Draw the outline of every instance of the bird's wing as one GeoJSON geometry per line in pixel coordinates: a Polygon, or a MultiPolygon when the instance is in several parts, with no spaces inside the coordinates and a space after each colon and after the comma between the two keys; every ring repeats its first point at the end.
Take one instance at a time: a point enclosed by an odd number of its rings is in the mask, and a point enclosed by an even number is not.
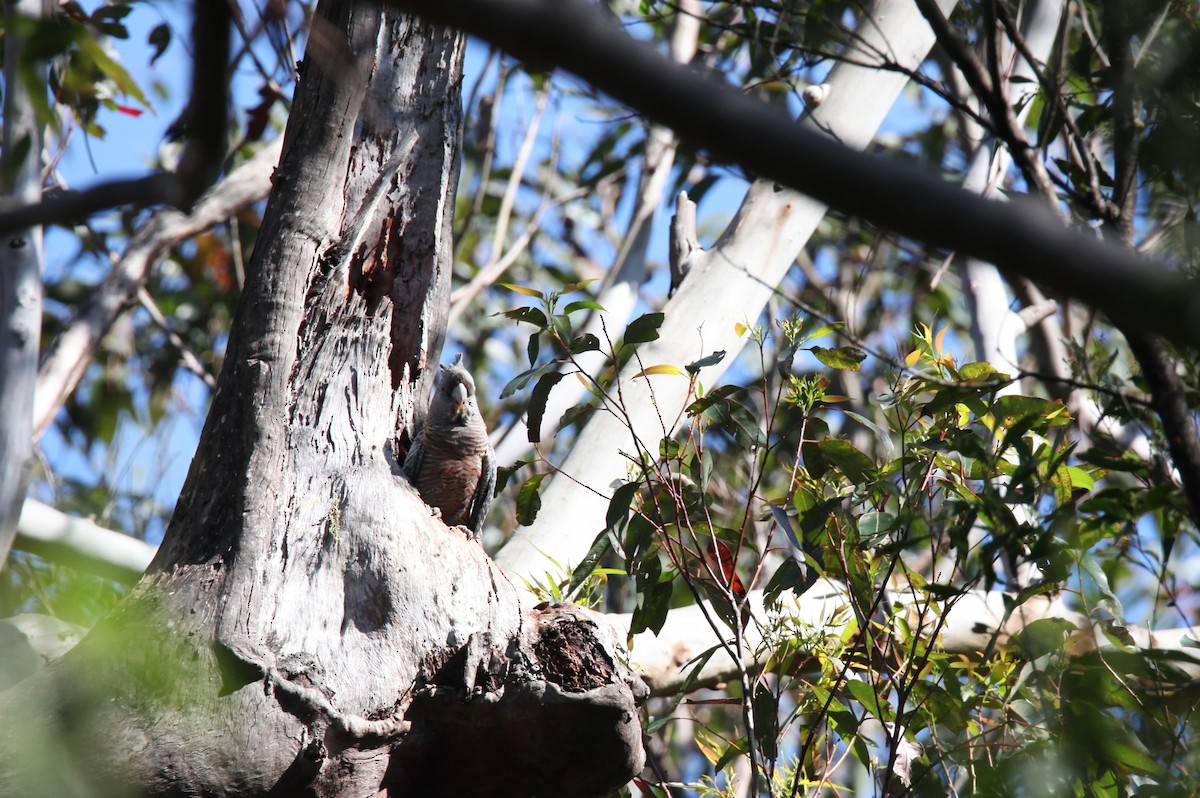
{"type": "Polygon", "coordinates": [[[414,439],[406,456],[402,466],[402,470],[410,482],[415,486],[422,468],[425,453],[423,443],[423,436],[419,433],[414,439]]]}
{"type": "Polygon", "coordinates": [[[472,501],[468,525],[473,531],[476,538],[481,534],[482,527],[493,499],[497,478],[497,470],[494,451],[489,442],[482,461],[480,475],[472,501]]]}

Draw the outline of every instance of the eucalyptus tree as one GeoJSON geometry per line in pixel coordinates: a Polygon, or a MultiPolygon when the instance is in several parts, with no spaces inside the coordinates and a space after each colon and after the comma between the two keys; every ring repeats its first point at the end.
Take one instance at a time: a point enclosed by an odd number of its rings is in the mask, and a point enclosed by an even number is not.
{"type": "MultiPolygon", "coordinates": [[[[1196,107],[1182,79],[1197,57],[1195,21],[1177,4],[874,4],[647,4],[635,8],[481,1],[395,4],[415,17],[344,1],[319,4],[251,259],[223,261],[240,286],[214,298],[194,279],[178,293],[203,297],[207,330],[168,318],[169,367],[206,375],[213,386],[206,427],[161,547],[146,574],[74,649],[2,699],[30,720],[5,739],[7,790],[263,793],[273,791],[595,795],[636,777],[644,793],[809,794],[873,773],[881,793],[1003,789],[1125,790],[1190,784],[1191,713],[1170,697],[1196,678],[1177,565],[1193,558],[1198,460],[1188,398],[1195,383],[1192,157],[1180,137],[1196,107]],[[480,547],[431,516],[399,472],[446,341],[468,352],[507,486],[480,547]],[[483,54],[461,110],[463,40],[460,27],[515,55],[483,54]],[[224,350],[205,348],[229,323],[224,350]]],[[[128,301],[146,302],[162,253],[263,197],[274,152],[266,149],[199,196],[217,164],[211,137],[226,104],[211,70],[198,65],[180,168],[0,213],[5,231],[132,201],[181,205],[142,219],[95,301],[65,324],[39,375],[35,426],[70,425],[74,386],[128,301]]],[[[271,80],[240,141],[255,141],[282,88],[271,80]]],[[[58,20],[119,35],[120,10],[58,20]]],[[[261,23],[284,62],[286,16],[265,8],[261,23]]],[[[222,30],[221,12],[197,5],[196,41],[222,30]]],[[[129,93],[115,67],[92,54],[94,66],[129,93]]]]}

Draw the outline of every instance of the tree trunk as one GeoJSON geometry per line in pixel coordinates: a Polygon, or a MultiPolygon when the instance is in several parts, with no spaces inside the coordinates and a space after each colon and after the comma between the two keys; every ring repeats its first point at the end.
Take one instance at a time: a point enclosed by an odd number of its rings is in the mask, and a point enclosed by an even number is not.
{"type": "MultiPolygon", "coordinates": [[[[43,299],[42,278],[42,228],[30,227],[0,236],[0,347],[0,448],[0,566],[6,561],[16,531],[20,510],[28,488],[34,456],[33,437],[33,389],[36,379],[43,299]]],[[[0,144],[0,210],[10,203],[23,204],[39,202],[42,192],[42,135],[35,112],[35,102],[23,77],[24,44],[17,26],[7,27],[4,52],[3,140],[0,144]]],[[[6,19],[41,17],[45,7],[37,0],[2,0],[6,19]]]]}
{"type": "Polygon", "coordinates": [[[165,540],[148,574],[119,608],[65,657],[0,701],[7,728],[0,732],[0,792],[19,794],[277,794],[520,795],[597,793],[624,782],[642,766],[641,735],[635,701],[645,690],[615,657],[616,639],[598,617],[567,606],[521,607],[520,595],[479,547],[432,516],[399,472],[397,449],[429,391],[443,338],[449,284],[451,223],[461,126],[462,36],[367,4],[330,0],[318,8],[279,167],[208,420],[165,540]],[[55,738],[62,742],[46,768],[31,755],[55,738]]]}

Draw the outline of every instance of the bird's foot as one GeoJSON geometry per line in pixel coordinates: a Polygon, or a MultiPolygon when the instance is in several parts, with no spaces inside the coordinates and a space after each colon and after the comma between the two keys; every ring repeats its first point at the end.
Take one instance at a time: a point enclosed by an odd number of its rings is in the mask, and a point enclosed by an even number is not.
{"type": "Polygon", "coordinates": [[[453,529],[465,535],[468,540],[473,541],[478,541],[478,535],[469,527],[465,525],[455,525],[453,529]]]}

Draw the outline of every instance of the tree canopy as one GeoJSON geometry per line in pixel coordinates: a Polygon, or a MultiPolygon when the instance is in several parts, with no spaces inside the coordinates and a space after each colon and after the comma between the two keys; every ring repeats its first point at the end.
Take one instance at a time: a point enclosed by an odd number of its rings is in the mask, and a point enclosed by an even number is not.
{"type": "MultiPolygon", "coordinates": [[[[359,683],[337,670],[360,651],[344,628],[308,651],[349,639],[346,658],[303,665],[270,660],[306,633],[303,617],[214,624],[219,697],[261,678],[278,701],[328,718],[349,751],[396,745],[376,783],[397,794],[434,794],[433,743],[470,727],[447,685],[493,696],[572,623],[629,648],[616,665],[595,652],[574,673],[608,672],[603,712],[638,701],[646,764],[623,791],[643,795],[993,794],[1186,795],[1196,791],[1196,566],[1200,503],[1198,243],[1200,24],[1193,5],[1175,0],[739,3],[390,0],[383,12],[345,2],[196,4],[194,20],[138,3],[9,3],[4,16],[3,305],[3,412],[0,520],[18,535],[0,576],[0,689],[20,680],[100,622],[81,658],[140,644],[127,633],[158,623],[148,608],[182,571],[232,552],[283,552],[247,576],[229,568],[230,594],[268,604],[303,595],[287,552],[341,541],[355,626],[428,590],[443,617],[407,637],[395,619],[378,622],[389,674],[415,685],[395,719],[351,713],[330,697],[359,683]],[[436,368],[464,353],[500,464],[497,497],[481,538],[494,563],[435,537],[385,487],[384,462],[401,462],[436,368]],[[150,121],[144,175],[129,179],[95,163],[95,186],[77,190],[72,163],[128,120],[150,121]],[[403,553],[345,525],[379,523],[368,507],[401,507],[411,557],[440,557],[474,581],[461,595],[413,576],[403,553]],[[321,451],[351,452],[307,483],[291,462],[336,394],[352,412],[321,451]],[[127,564],[93,525],[57,540],[37,500],[150,543],[127,564]],[[294,369],[273,375],[259,341],[281,340],[297,352],[294,369]],[[519,605],[540,631],[502,656],[496,640],[520,638],[506,609],[519,605]],[[194,64],[192,82],[169,91],[156,63],[194,64]],[[22,339],[33,284],[41,333],[22,339]],[[241,417],[263,437],[219,440],[241,417]],[[360,492],[343,517],[319,501],[360,492]],[[296,509],[282,528],[266,518],[278,506],[296,509]],[[166,530],[155,568],[132,588],[166,530]],[[440,25],[478,36],[463,47],[440,25]],[[271,270],[298,257],[311,271],[271,270]],[[402,601],[388,584],[417,585],[402,601]],[[200,443],[186,488],[182,467],[200,443]],[[206,494],[203,479],[235,487],[206,494]]],[[[520,739],[494,749],[513,769],[466,768],[447,782],[470,794],[529,794],[520,739]]],[[[564,785],[595,763],[613,780],[632,762],[628,732],[578,745],[563,732],[564,785]]],[[[178,705],[225,713],[202,662],[170,680],[178,705]]],[[[559,728],[523,704],[499,704],[486,729],[559,728]]],[[[169,659],[187,649],[166,639],[207,633],[200,618],[146,645],[169,659]]],[[[246,795],[301,782],[265,778],[228,789],[246,795]]],[[[127,695],[166,690],[148,665],[127,695]]],[[[78,748],[48,736],[46,760],[78,748]]],[[[314,578],[314,604],[342,588],[314,578]]]]}

